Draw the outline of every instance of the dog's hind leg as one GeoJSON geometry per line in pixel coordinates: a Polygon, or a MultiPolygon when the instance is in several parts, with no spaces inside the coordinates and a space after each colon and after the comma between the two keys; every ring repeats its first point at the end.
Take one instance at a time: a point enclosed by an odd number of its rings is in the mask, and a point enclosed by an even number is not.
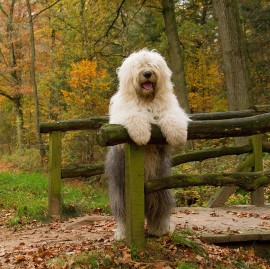
{"type": "Polygon", "coordinates": [[[145,210],[147,221],[147,230],[149,234],[153,235],[160,236],[164,234],[173,232],[174,228],[170,222],[170,218],[171,210],[175,203],[174,197],[173,196],[171,190],[163,190],[157,192],[146,195],[146,205],[145,210]]]}
{"type": "Polygon", "coordinates": [[[107,155],[105,165],[105,172],[108,178],[109,190],[109,196],[112,213],[116,221],[117,226],[115,234],[115,240],[121,240],[125,238],[126,229],[125,228],[125,173],[125,169],[124,150],[122,145],[118,145],[110,148],[107,155]]]}

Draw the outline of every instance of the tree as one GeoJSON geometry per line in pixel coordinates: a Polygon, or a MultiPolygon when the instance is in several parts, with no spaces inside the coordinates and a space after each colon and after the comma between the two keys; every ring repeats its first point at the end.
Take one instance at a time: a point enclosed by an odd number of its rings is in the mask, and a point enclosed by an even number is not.
{"type": "Polygon", "coordinates": [[[165,29],[168,43],[168,53],[170,60],[170,66],[172,70],[173,74],[173,80],[175,84],[175,89],[177,97],[179,102],[186,112],[190,112],[190,109],[188,99],[185,76],[183,58],[183,52],[179,38],[177,28],[176,20],[174,10],[174,0],[162,0],[163,13],[165,25],[165,29]]]}
{"type": "Polygon", "coordinates": [[[178,33],[180,37],[181,43],[185,50],[184,61],[185,75],[188,93],[190,108],[192,113],[199,113],[215,111],[222,111],[227,110],[226,93],[223,86],[224,82],[223,73],[220,69],[220,47],[216,41],[216,21],[213,17],[213,9],[210,0],[190,0],[177,4],[175,11],[176,17],[178,24],[178,33]]]}
{"type": "Polygon", "coordinates": [[[230,110],[243,110],[249,108],[250,104],[249,96],[251,89],[251,84],[247,65],[245,41],[239,15],[238,0],[213,0],[213,4],[217,20],[220,39],[223,58],[223,64],[228,100],[230,110]]]}
{"type": "Polygon", "coordinates": [[[40,114],[39,108],[38,91],[36,79],[36,71],[35,66],[36,56],[35,41],[34,30],[32,13],[30,4],[29,0],[26,0],[26,3],[29,21],[28,20],[29,25],[30,39],[30,55],[31,53],[30,62],[30,74],[31,82],[33,90],[34,101],[35,113],[35,126],[36,138],[38,146],[40,150],[40,154],[41,160],[45,157],[45,152],[44,150],[40,132],[39,129],[39,112],[40,114]]]}
{"type": "Polygon", "coordinates": [[[245,1],[241,0],[239,1],[240,7],[240,13],[245,35],[247,45],[248,55],[248,59],[252,88],[252,104],[270,104],[270,94],[269,87],[270,83],[269,68],[270,57],[269,50],[269,20],[270,6],[268,1],[260,0],[251,0],[245,1]]]}
{"type": "MultiPolygon", "coordinates": [[[[72,63],[68,81],[69,89],[65,90],[62,90],[62,104],[64,104],[61,117],[66,119],[75,118],[86,118],[90,116],[97,116],[107,114],[109,103],[109,85],[107,77],[107,70],[98,68],[97,61],[83,60],[76,63],[72,63]]],[[[72,162],[76,159],[83,163],[87,163],[95,161],[96,155],[99,155],[100,149],[96,147],[96,132],[86,131],[88,132],[71,132],[66,134],[63,143],[65,146],[65,159],[72,162]]]]}
{"type": "Polygon", "coordinates": [[[24,120],[22,104],[23,95],[21,90],[22,82],[21,71],[18,62],[22,56],[21,49],[21,45],[20,41],[16,38],[13,24],[14,14],[14,9],[16,0],[12,0],[10,4],[11,5],[6,7],[10,9],[7,12],[0,2],[0,9],[2,12],[2,16],[6,21],[6,37],[7,45],[0,48],[0,61],[2,69],[0,72],[1,78],[0,78],[4,85],[6,85],[6,90],[0,89],[0,94],[6,98],[13,103],[14,108],[16,112],[16,120],[17,140],[18,148],[22,150],[24,143],[24,120]],[[4,49],[6,53],[3,52],[4,49]]]}

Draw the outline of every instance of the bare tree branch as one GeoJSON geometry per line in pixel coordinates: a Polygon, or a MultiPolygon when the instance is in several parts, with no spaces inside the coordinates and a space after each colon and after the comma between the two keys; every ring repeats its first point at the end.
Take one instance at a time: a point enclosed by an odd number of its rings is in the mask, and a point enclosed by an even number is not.
{"type": "Polygon", "coordinates": [[[56,0],[54,3],[46,7],[34,15],[32,16],[32,20],[33,20],[42,13],[51,8],[61,1],[62,0],[56,0]]]}
{"type": "Polygon", "coordinates": [[[117,10],[116,15],[116,16],[107,30],[106,33],[102,36],[94,43],[94,48],[103,38],[107,37],[110,31],[119,17],[120,13],[121,10],[126,0],[122,0],[121,4],[120,5],[117,10]]]}
{"type": "Polygon", "coordinates": [[[0,91],[0,95],[1,95],[7,98],[12,101],[14,101],[14,97],[13,97],[5,92],[1,90],[0,91]]]}

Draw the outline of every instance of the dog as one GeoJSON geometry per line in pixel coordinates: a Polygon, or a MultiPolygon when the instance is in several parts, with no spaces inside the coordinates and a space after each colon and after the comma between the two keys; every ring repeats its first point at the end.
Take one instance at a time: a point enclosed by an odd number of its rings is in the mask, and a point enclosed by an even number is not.
{"type": "MultiPolygon", "coordinates": [[[[187,115],[179,105],[176,97],[173,91],[173,85],[171,81],[172,72],[167,65],[165,60],[158,52],[144,49],[133,53],[123,61],[122,65],[117,70],[119,82],[118,91],[111,97],[109,112],[109,124],[118,124],[122,125],[126,128],[131,139],[138,145],[145,145],[144,175],[146,180],[159,177],[164,177],[170,175],[170,146],[176,147],[183,146],[187,139],[187,130],[189,119],[187,115]],[[166,140],[167,144],[163,145],[148,144],[151,134],[151,124],[155,124],[159,126],[166,140]]],[[[108,179],[110,203],[113,214],[116,222],[115,240],[124,240],[126,231],[125,226],[125,167],[124,144],[114,146],[110,147],[106,157],[105,170],[108,179]]],[[[145,195],[145,214],[147,221],[147,232],[152,235],[159,236],[173,231],[173,227],[170,223],[170,216],[172,207],[176,204],[171,190],[163,190],[145,195]]]]}

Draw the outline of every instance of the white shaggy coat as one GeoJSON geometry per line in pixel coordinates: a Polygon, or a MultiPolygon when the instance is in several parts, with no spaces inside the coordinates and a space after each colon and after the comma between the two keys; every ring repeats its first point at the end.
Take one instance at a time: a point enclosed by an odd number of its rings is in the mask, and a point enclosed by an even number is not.
{"type": "MultiPolygon", "coordinates": [[[[172,72],[168,67],[163,57],[155,51],[150,51],[144,49],[132,54],[124,60],[122,66],[117,70],[119,81],[119,86],[118,90],[111,100],[109,113],[110,115],[110,124],[121,124],[126,128],[132,140],[139,145],[146,145],[145,154],[145,180],[152,178],[163,177],[169,175],[170,171],[170,159],[168,146],[169,145],[176,147],[183,145],[187,139],[187,130],[189,118],[180,106],[173,92],[173,85],[171,81],[172,72]],[[151,124],[155,124],[159,126],[168,144],[168,145],[156,145],[146,144],[149,142],[151,134],[151,124]]],[[[108,177],[109,185],[110,200],[112,209],[117,225],[115,236],[118,240],[125,238],[125,227],[124,186],[125,182],[124,175],[124,154],[123,145],[118,145],[110,148],[106,160],[105,171],[108,177]]],[[[165,190],[146,195],[145,202],[145,209],[148,233],[155,235],[161,235],[171,231],[172,229],[169,221],[171,209],[174,204],[174,199],[170,190],[165,190]]]]}
{"type": "Polygon", "coordinates": [[[120,124],[126,127],[132,140],[139,145],[145,145],[149,141],[151,133],[151,124],[158,124],[169,145],[176,146],[183,145],[187,139],[187,129],[189,118],[180,106],[173,92],[173,85],[171,81],[172,72],[168,67],[163,57],[155,51],[142,50],[132,54],[124,60],[123,64],[118,70],[119,88],[116,94],[112,97],[109,110],[111,124],[120,124]],[[144,100],[138,95],[135,89],[138,84],[138,74],[145,70],[153,70],[157,75],[157,79],[154,99],[150,101],[148,99],[144,100]]]}

